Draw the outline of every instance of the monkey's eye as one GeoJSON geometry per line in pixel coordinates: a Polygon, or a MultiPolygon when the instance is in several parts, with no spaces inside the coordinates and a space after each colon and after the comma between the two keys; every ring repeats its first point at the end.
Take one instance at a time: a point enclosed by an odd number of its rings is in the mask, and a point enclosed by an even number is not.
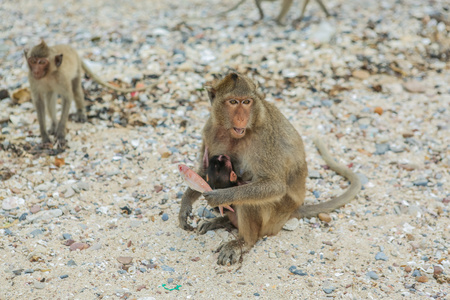
{"type": "Polygon", "coordinates": [[[39,60],[38,63],[42,65],[45,64],[45,60],[39,60]]]}
{"type": "Polygon", "coordinates": [[[238,101],[234,99],[230,99],[232,100],[229,100],[229,103],[233,105],[239,104],[238,103],[238,101]]]}
{"type": "Polygon", "coordinates": [[[246,105],[247,105],[251,103],[251,100],[249,99],[247,99],[242,102],[242,103],[246,105]]]}

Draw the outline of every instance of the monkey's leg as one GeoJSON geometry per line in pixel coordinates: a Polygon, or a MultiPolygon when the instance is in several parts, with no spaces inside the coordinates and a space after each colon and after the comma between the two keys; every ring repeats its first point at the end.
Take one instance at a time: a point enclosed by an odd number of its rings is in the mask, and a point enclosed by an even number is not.
{"type": "Polygon", "coordinates": [[[63,96],[62,101],[63,102],[61,115],[59,123],[56,132],[56,137],[59,149],[60,148],[64,148],[64,147],[66,143],[65,137],[66,131],[66,126],[68,118],[70,107],[72,97],[73,99],[73,94],[70,89],[67,89],[67,93],[63,96]]]}
{"type": "Polygon", "coordinates": [[[301,13],[299,18],[298,18],[293,21],[293,25],[297,24],[297,23],[301,22],[302,18],[303,19],[306,8],[309,2],[309,0],[304,0],[302,7],[301,13]]]}
{"type": "Polygon", "coordinates": [[[317,0],[317,1],[322,9],[325,13],[327,17],[330,17],[330,15],[327,9],[322,1],[323,0],[317,0]]]}
{"type": "Polygon", "coordinates": [[[72,80],[72,86],[74,97],[75,102],[77,110],[75,122],[85,123],[87,119],[86,116],[84,99],[84,95],[81,83],[81,78],[78,76],[72,80]]]}
{"type": "Polygon", "coordinates": [[[51,125],[50,129],[48,133],[51,135],[55,135],[56,133],[57,120],[56,113],[56,108],[57,94],[55,93],[49,92],[47,98],[48,102],[47,103],[47,111],[50,117],[51,121],[51,125]]]}
{"type": "Polygon", "coordinates": [[[237,239],[221,245],[216,251],[220,251],[217,263],[221,265],[234,264],[239,261],[242,255],[250,250],[253,245],[257,242],[262,224],[261,211],[265,210],[262,207],[240,206],[235,208],[239,226],[239,238],[237,239]]]}
{"type": "Polygon", "coordinates": [[[255,0],[255,3],[259,12],[260,16],[260,20],[262,20],[264,17],[264,11],[262,10],[261,3],[262,0],[255,0]]]}
{"type": "Polygon", "coordinates": [[[276,19],[277,24],[280,25],[284,25],[284,19],[292,4],[293,0],[283,0],[282,7],[278,16],[276,19]]]}
{"type": "Polygon", "coordinates": [[[33,93],[32,98],[37,112],[38,120],[40,128],[40,132],[42,140],[42,143],[45,144],[50,143],[50,139],[46,130],[45,117],[45,101],[43,98],[43,96],[37,93],[33,93]]]}
{"type": "Polygon", "coordinates": [[[179,214],[179,225],[182,229],[192,231],[193,227],[192,226],[188,224],[187,219],[192,211],[192,206],[195,201],[200,197],[201,193],[196,191],[189,188],[188,188],[184,194],[183,195],[181,202],[181,206],[179,214]]]}
{"type": "Polygon", "coordinates": [[[206,220],[201,223],[196,231],[200,234],[205,234],[207,231],[214,230],[222,228],[229,229],[233,229],[233,225],[227,215],[223,217],[219,217],[215,218],[210,221],[206,221],[206,220]]]}

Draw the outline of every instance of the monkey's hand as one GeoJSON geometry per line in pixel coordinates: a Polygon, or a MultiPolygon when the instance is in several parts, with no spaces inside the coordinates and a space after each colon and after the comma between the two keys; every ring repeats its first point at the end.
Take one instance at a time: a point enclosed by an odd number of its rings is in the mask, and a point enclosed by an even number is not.
{"type": "Polygon", "coordinates": [[[204,192],[203,195],[211,207],[216,207],[220,205],[223,206],[232,204],[231,203],[231,198],[228,197],[228,194],[223,192],[225,190],[229,190],[227,189],[218,189],[207,192],[204,192]]]}
{"type": "Polygon", "coordinates": [[[193,230],[193,226],[189,225],[187,221],[192,211],[192,206],[194,202],[198,199],[201,194],[198,192],[189,188],[188,188],[184,194],[183,195],[181,202],[181,206],[179,214],[179,225],[182,229],[186,230],[191,231],[193,230]]]}

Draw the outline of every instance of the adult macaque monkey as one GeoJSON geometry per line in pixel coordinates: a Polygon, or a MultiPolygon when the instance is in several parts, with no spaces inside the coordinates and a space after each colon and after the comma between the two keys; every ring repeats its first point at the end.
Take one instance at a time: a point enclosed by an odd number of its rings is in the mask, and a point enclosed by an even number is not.
{"type": "Polygon", "coordinates": [[[76,122],[85,122],[86,118],[84,98],[81,82],[82,68],[97,82],[113,90],[124,93],[146,89],[150,87],[145,87],[137,89],[124,89],[118,88],[102,80],[90,70],[80,58],[75,50],[71,47],[67,45],[58,45],[50,47],[43,41],[38,45],[33,47],[30,52],[23,51],[29,68],[29,75],[28,75],[33,102],[36,108],[42,141],[45,144],[50,142],[49,134],[55,134],[58,146],[64,147],[65,143],[66,124],[68,119],[71,102],[74,98],[77,109],[76,118],[76,122]],[[62,98],[62,111],[59,123],[57,125],[56,114],[56,101],[59,94],[62,98]],[[46,107],[51,120],[51,127],[49,132],[46,131],[45,114],[46,107]]]}
{"type": "MultiPolygon", "coordinates": [[[[281,9],[279,14],[277,18],[276,19],[277,24],[282,25],[284,25],[284,19],[292,4],[293,0],[283,0],[281,5],[281,9]]],[[[303,0],[303,3],[300,17],[294,20],[293,24],[299,23],[303,18],[306,8],[310,0],[303,0]]],[[[261,2],[264,1],[275,1],[273,0],[255,0],[256,5],[260,14],[260,19],[261,21],[264,17],[264,13],[261,6],[261,2]]],[[[324,4],[321,0],[317,0],[317,1],[322,9],[325,13],[328,18],[330,15],[324,4]]]]}
{"type": "MultiPolygon", "coordinates": [[[[329,166],[335,171],[346,176],[351,182],[351,187],[341,196],[319,205],[302,206],[304,202],[307,171],[303,142],[297,131],[275,106],[267,102],[262,94],[258,92],[256,84],[245,76],[233,72],[211,87],[208,92],[212,107],[211,115],[203,129],[203,141],[201,149],[202,155],[208,148],[208,157],[224,154],[229,156],[238,174],[246,184],[228,188],[214,190],[203,194],[210,206],[233,205],[237,218],[239,238],[219,246],[218,264],[234,263],[238,261],[242,253],[250,249],[258,239],[266,235],[276,235],[289,218],[315,215],[319,212],[329,212],[349,202],[360,189],[361,185],[357,176],[345,167],[334,162],[329,166]]],[[[197,200],[201,193],[188,188],[183,196],[179,216],[180,226],[186,230],[193,229],[187,222],[187,218],[191,212],[193,203],[197,200]]],[[[226,216],[213,219],[211,222],[206,222],[199,229],[200,234],[223,226],[226,216]]],[[[205,169],[200,167],[198,173],[205,178],[205,169]]],[[[324,158],[328,164],[331,158],[325,154],[324,158]]],[[[320,152],[326,151],[319,142],[320,152]]]]}

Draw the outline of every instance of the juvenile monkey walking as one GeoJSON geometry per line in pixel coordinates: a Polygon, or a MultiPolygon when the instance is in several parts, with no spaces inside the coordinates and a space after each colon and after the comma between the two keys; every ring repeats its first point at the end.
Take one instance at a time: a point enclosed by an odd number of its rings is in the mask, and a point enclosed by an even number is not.
{"type": "MultiPolygon", "coordinates": [[[[239,237],[219,247],[218,264],[236,263],[240,258],[242,245],[244,251],[249,250],[263,235],[276,235],[290,218],[308,217],[323,212],[330,212],[349,202],[361,188],[359,178],[347,168],[333,161],[321,143],[316,143],[324,159],[331,168],[351,181],[351,186],[343,195],[322,204],[303,206],[306,186],[307,168],[303,143],[301,137],[295,129],[276,107],[265,100],[263,95],[259,92],[255,83],[245,76],[235,73],[231,73],[214,85],[208,92],[212,107],[211,114],[204,127],[201,154],[205,153],[205,146],[209,157],[201,159],[208,160],[215,156],[224,154],[230,157],[234,167],[245,184],[203,193],[210,206],[232,205],[236,213],[239,237]]],[[[180,227],[186,230],[193,230],[187,222],[187,218],[192,210],[192,205],[202,194],[189,188],[183,195],[179,217],[180,227]]],[[[222,228],[224,223],[229,222],[228,215],[204,223],[198,228],[199,233],[205,233],[209,230],[222,228]]],[[[207,170],[200,166],[197,173],[205,179],[207,170]]]]}
{"type": "Polygon", "coordinates": [[[33,103],[36,108],[42,141],[43,144],[50,143],[49,134],[55,135],[58,146],[63,148],[66,142],[65,138],[66,128],[71,102],[74,98],[77,110],[76,115],[76,122],[86,122],[86,117],[84,95],[81,83],[81,75],[83,70],[98,83],[116,91],[123,93],[147,89],[156,86],[144,87],[137,89],[124,89],[118,88],[102,80],[90,70],[80,58],[76,51],[68,45],[58,45],[50,47],[43,41],[38,45],[33,47],[30,52],[23,51],[29,68],[29,75],[28,75],[33,103]],[[58,94],[62,97],[62,111],[59,123],[57,123],[56,112],[56,103],[58,94]],[[45,112],[46,108],[51,120],[51,126],[48,133],[46,129],[45,112]]]}

